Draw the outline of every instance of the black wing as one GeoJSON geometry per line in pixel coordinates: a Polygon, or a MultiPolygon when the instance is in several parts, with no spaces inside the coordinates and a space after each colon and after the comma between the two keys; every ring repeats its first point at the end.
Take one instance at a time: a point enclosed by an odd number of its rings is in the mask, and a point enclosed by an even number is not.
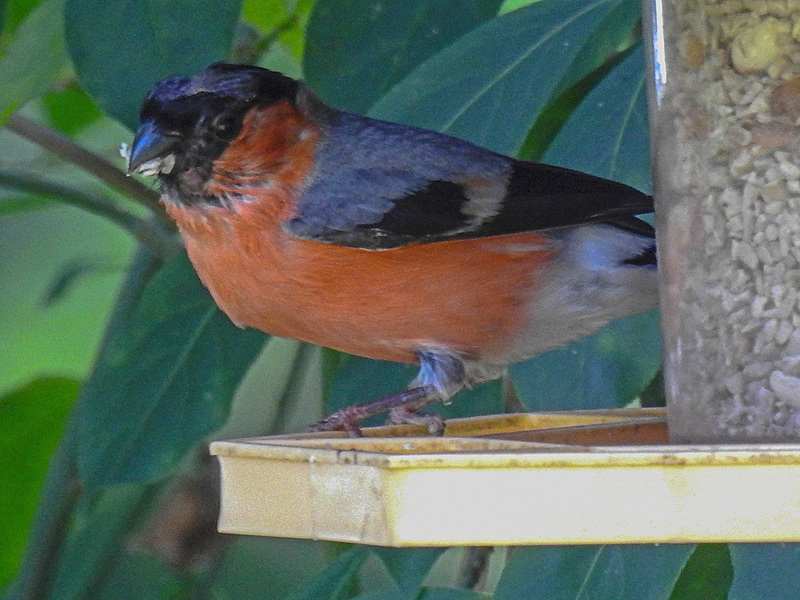
{"type": "Polygon", "coordinates": [[[296,237],[369,250],[388,249],[410,244],[482,237],[568,226],[589,222],[610,221],[653,211],[653,198],[629,186],[567,169],[508,158],[446,135],[341,113],[337,122],[328,130],[315,159],[315,169],[293,217],[284,227],[296,237]]]}

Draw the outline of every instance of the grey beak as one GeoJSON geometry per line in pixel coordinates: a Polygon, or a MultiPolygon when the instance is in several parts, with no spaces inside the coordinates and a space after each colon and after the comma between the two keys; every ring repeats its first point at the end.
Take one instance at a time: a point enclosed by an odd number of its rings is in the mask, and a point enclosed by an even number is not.
{"type": "Polygon", "coordinates": [[[129,175],[136,172],[143,165],[153,160],[163,157],[177,144],[178,138],[176,137],[162,134],[158,129],[155,123],[151,121],[145,121],[139,128],[136,134],[132,145],[130,149],[130,153],[127,165],[127,172],[129,175]]]}

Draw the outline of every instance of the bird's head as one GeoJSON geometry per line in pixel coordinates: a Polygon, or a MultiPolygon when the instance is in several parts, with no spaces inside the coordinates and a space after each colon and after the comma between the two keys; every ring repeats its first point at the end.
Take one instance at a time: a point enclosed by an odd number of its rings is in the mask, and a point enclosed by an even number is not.
{"type": "Polygon", "coordinates": [[[140,125],[130,149],[126,151],[127,172],[167,178],[172,174],[195,170],[207,173],[212,163],[239,134],[245,114],[254,106],[266,106],[284,100],[295,101],[299,86],[298,82],[277,72],[251,66],[215,63],[191,78],[171,77],[158,82],[145,98],[140,115],[140,125]]]}

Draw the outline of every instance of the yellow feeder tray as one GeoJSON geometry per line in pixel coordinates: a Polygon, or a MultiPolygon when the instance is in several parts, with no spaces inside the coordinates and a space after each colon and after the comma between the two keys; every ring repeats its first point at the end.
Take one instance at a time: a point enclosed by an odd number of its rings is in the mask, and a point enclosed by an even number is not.
{"type": "Polygon", "coordinates": [[[210,451],[219,457],[222,471],[222,507],[218,530],[227,533],[330,540],[388,546],[438,546],[611,543],[800,541],[800,444],[704,446],[668,445],[665,412],[659,409],[614,410],[505,415],[449,420],[444,437],[425,437],[415,425],[364,429],[365,437],[355,439],[334,433],[314,433],[214,442],[210,451]]]}

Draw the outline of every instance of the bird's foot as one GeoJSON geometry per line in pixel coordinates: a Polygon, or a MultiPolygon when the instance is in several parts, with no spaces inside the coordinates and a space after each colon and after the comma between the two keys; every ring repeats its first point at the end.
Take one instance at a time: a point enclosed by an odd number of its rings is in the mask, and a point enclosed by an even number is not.
{"type": "Polygon", "coordinates": [[[445,420],[440,415],[425,413],[418,413],[415,408],[402,406],[390,410],[387,424],[395,425],[410,424],[423,426],[428,430],[431,435],[439,437],[444,436],[445,426],[445,420]]]}
{"type": "MultiPolygon", "coordinates": [[[[390,411],[390,421],[394,422],[395,413],[404,423],[413,422],[423,423],[420,419],[425,419],[425,425],[431,430],[431,421],[427,420],[428,415],[415,415],[414,411],[418,408],[437,398],[432,386],[421,386],[408,389],[374,401],[343,408],[308,428],[310,432],[329,431],[346,431],[350,437],[361,437],[362,433],[359,424],[362,420],[390,411]],[[415,417],[418,421],[410,421],[415,417]]],[[[443,430],[443,420],[442,425],[437,428],[443,430]]],[[[434,419],[441,419],[431,414],[434,419]]]]}

